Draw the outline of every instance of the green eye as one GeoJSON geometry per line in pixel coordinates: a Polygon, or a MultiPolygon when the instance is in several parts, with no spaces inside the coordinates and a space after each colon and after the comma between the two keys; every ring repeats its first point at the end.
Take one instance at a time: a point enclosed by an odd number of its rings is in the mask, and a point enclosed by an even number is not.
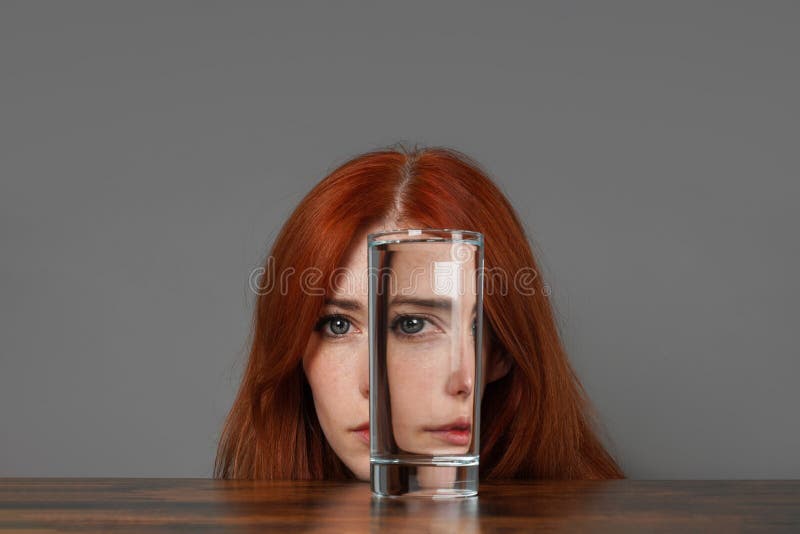
{"type": "Polygon", "coordinates": [[[425,320],[420,318],[414,317],[405,317],[400,322],[401,330],[407,334],[413,334],[419,332],[424,326],[425,320]]]}
{"type": "Polygon", "coordinates": [[[426,337],[426,333],[422,332],[430,321],[422,317],[409,315],[400,315],[391,322],[390,329],[398,336],[408,338],[420,339],[426,337]]]}
{"type": "Polygon", "coordinates": [[[323,327],[327,327],[324,334],[333,337],[337,337],[345,335],[349,331],[351,324],[350,320],[340,315],[327,315],[322,317],[321,317],[315,326],[315,331],[321,331],[323,327]]]}
{"type": "Polygon", "coordinates": [[[350,323],[347,319],[339,317],[331,318],[329,322],[331,332],[337,335],[344,335],[349,329],[350,323]]]}

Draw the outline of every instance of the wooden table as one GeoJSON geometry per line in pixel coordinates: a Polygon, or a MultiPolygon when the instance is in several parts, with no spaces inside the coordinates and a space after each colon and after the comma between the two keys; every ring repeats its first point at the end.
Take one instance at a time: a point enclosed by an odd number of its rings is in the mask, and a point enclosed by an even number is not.
{"type": "Polygon", "coordinates": [[[680,531],[725,532],[768,529],[800,532],[800,480],[766,481],[535,481],[481,482],[478,496],[454,501],[406,500],[373,498],[366,483],[312,482],[223,481],[203,479],[156,479],[0,478],[0,528],[23,532],[74,531],[121,532],[200,531],[310,531],[347,532],[376,531],[437,532],[480,532],[555,529],[593,531],[680,531]]]}

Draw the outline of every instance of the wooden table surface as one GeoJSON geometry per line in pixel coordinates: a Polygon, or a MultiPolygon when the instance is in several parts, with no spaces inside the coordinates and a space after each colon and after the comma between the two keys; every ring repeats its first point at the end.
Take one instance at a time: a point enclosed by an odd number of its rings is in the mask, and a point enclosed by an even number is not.
{"type": "Polygon", "coordinates": [[[382,531],[430,532],[482,532],[553,529],[593,531],[676,531],[729,532],[766,529],[800,532],[800,480],[662,481],[529,481],[481,482],[478,497],[450,501],[381,499],[372,497],[367,482],[225,481],[204,479],[130,478],[6,478],[0,480],[0,529],[24,532],[73,531],[121,532],[202,531],[317,531],[340,532],[382,531]]]}

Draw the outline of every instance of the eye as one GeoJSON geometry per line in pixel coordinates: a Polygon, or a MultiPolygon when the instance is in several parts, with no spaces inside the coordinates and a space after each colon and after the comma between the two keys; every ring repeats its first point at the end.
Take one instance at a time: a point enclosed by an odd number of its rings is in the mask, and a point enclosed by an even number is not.
{"type": "Polygon", "coordinates": [[[350,322],[344,318],[339,317],[329,320],[330,329],[334,334],[339,335],[343,335],[349,330],[350,326],[350,322]]]}
{"type": "Polygon", "coordinates": [[[327,328],[323,334],[333,337],[340,337],[345,335],[349,331],[351,324],[350,320],[343,316],[339,315],[327,315],[320,318],[314,329],[318,331],[327,325],[327,328]]]}
{"type": "Polygon", "coordinates": [[[432,320],[416,315],[399,315],[391,322],[390,329],[398,337],[410,341],[424,340],[436,333],[436,329],[432,320]]]}
{"type": "Polygon", "coordinates": [[[404,317],[399,320],[399,325],[404,334],[414,334],[420,331],[424,327],[425,323],[425,319],[417,317],[404,317]]]}

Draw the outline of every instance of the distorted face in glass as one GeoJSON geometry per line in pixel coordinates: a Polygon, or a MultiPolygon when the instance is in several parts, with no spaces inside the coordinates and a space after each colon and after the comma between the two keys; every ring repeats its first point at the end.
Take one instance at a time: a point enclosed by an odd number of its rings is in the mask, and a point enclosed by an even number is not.
{"type": "Polygon", "coordinates": [[[390,256],[390,275],[386,287],[386,369],[390,399],[391,425],[395,443],[402,452],[433,455],[468,453],[474,434],[473,407],[476,391],[475,361],[477,316],[477,248],[463,243],[410,243],[400,245],[390,256]]]}
{"type": "MultiPolygon", "coordinates": [[[[339,271],[349,275],[338,278],[344,283],[335,285],[309,339],[303,358],[303,368],[312,391],[315,410],[326,439],[336,454],[359,480],[369,481],[369,368],[367,234],[393,228],[375,224],[354,237],[339,271]]],[[[450,423],[454,417],[471,416],[472,385],[468,379],[475,372],[468,367],[469,349],[461,355],[465,365],[458,364],[451,373],[450,368],[455,362],[448,357],[431,357],[443,353],[452,354],[456,343],[463,343],[472,335],[470,326],[458,327],[460,341],[447,341],[429,325],[410,318],[399,331],[415,336],[432,333],[437,335],[423,342],[392,340],[397,356],[406,355],[405,359],[395,359],[391,371],[397,383],[409,381],[409,387],[399,388],[396,399],[409,410],[398,408],[396,433],[405,445],[417,450],[465,450],[465,446],[443,443],[425,428],[450,423]],[[429,355],[427,359],[413,356],[416,351],[429,355]]],[[[507,360],[500,359],[482,376],[481,395],[485,384],[505,375],[509,369],[507,360]]],[[[418,315],[422,312],[430,318],[430,310],[408,305],[396,309],[418,315]]],[[[486,364],[488,332],[484,321],[484,370],[486,364]]],[[[453,309],[472,311],[473,303],[453,309]]],[[[456,328],[451,324],[448,331],[451,336],[456,328]]],[[[407,268],[400,263],[397,267],[402,271],[407,268]]],[[[466,316],[461,319],[471,324],[466,316]]]]}

